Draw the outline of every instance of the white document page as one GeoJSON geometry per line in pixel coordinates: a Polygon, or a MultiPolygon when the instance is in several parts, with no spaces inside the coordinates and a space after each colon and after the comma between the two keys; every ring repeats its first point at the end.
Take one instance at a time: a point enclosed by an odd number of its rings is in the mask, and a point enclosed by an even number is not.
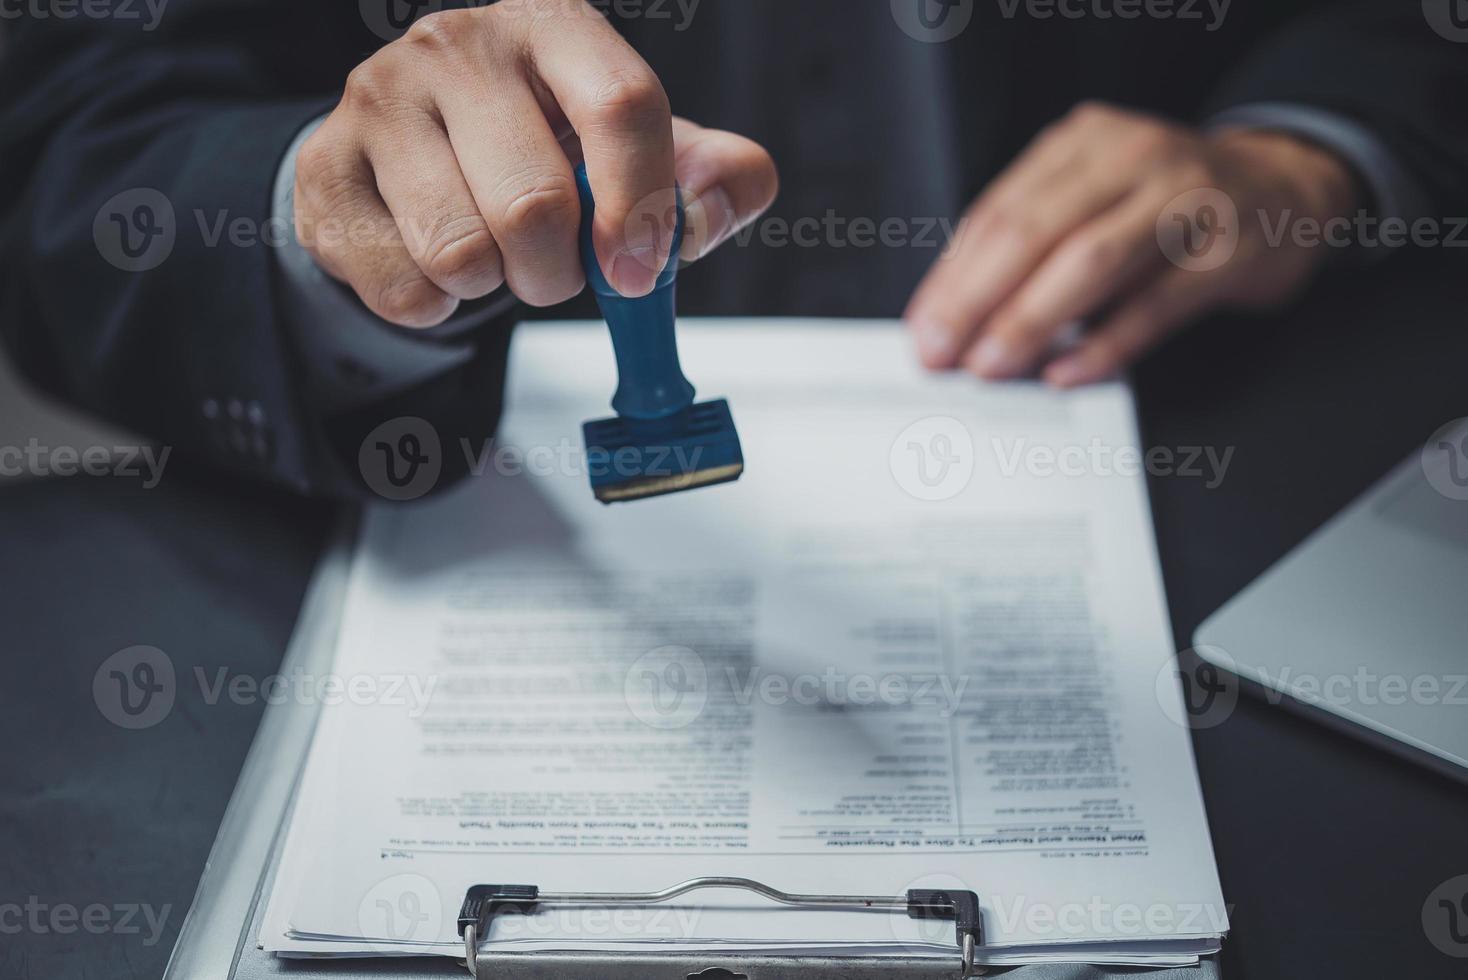
{"type": "MultiPolygon", "coordinates": [[[[441,445],[441,453],[470,452],[481,472],[439,498],[370,509],[361,535],[333,680],[303,776],[261,938],[263,947],[286,955],[463,954],[454,922],[466,888],[480,882],[536,885],[547,891],[652,891],[705,874],[755,878],[784,891],[897,896],[914,887],[966,888],[981,897],[987,962],[1187,963],[1216,949],[1227,926],[1176,676],[1129,389],[1116,383],[1069,393],[921,372],[897,324],[819,321],[693,321],[680,327],[685,369],[703,398],[729,397],[748,467],[738,483],[607,508],[593,500],[581,447],[580,422],[605,415],[616,373],[604,325],[525,325],[515,337],[505,420],[493,445],[441,445]]],[[[879,913],[786,910],[740,892],[700,892],[657,909],[560,911],[498,920],[488,941],[510,949],[724,948],[955,955],[953,925],[879,913]]]]}

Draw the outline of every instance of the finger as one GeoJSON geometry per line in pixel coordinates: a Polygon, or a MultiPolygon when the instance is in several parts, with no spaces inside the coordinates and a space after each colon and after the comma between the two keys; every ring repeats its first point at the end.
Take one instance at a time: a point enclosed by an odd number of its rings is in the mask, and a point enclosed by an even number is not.
{"type": "Polygon", "coordinates": [[[410,117],[394,129],[385,129],[367,139],[366,153],[376,175],[377,188],[400,228],[408,251],[423,273],[447,294],[462,300],[480,298],[504,283],[504,268],[499,248],[460,169],[448,135],[427,113],[410,117]],[[423,174],[434,175],[425,181],[423,174]]]}
{"type": "Polygon", "coordinates": [[[1043,259],[1035,272],[992,317],[980,340],[964,355],[965,367],[987,378],[1004,378],[1028,373],[1044,356],[1067,325],[1097,313],[1165,263],[1155,243],[1155,216],[1164,202],[1155,200],[1156,195],[1136,194],[1076,230],[1043,259]]]}
{"type": "Polygon", "coordinates": [[[577,133],[597,205],[592,235],[596,252],[610,283],[625,296],[640,296],[649,293],[671,254],[675,225],[670,219],[676,194],[671,110],[667,96],[655,73],[602,17],[575,18],[537,30],[533,47],[533,69],[549,89],[577,133]]]}
{"type": "Polygon", "coordinates": [[[1220,277],[1211,273],[1200,273],[1174,269],[1164,273],[1114,312],[1071,353],[1049,365],[1043,374],[1046,382],[1061,387],[1072,387],[1102,380],[1118,372],[1165,337],[1214,305],[1220,293],[1220,277]]]}
{"type": "MultiPolygon", "coordinates": [[[[439,106],[459,168],[501,254],[505,280],[516,297],[533,306],[551,306],[577,295],[585,285],[577,243],[581,209],[570,162],[535,93],[527,85],[471,83],[448,87],[439,94],[439,106]]],[[[470,69],[476,79],[495,77],[480,65],[470,69]]]]}
{"type": "Polygon", "coordinates": [[[675,168],[685,207],[685,232],[681,256],[686,261],[694,261],[705,256],[768,209],[778,193],[779,181],[775,164],[767,151],[757,143],[736,134],[702,127],[683,119],[674,119],[673,126],[675,145],[675,168]]]}
{"type": "Polygon", "coordinates": [[[913,330],[923,362],[933,368],[951,368],[990,315],[1027,279],[1039,262],[1066,234],[1119,201],[1133,177],[1105,167],[1054,172],[1067,157],[1056,150],[1018,166],[1034,168],[1032,173],[1016,173],[1004,179],[983,196],[966,217],[956,246],[942,255],[917,290],[905,316],[913,330]]]}
{"type": "Polygon", "coordinates": [[[370,166],[360,147],[315,136],[302,147],[297,162],[297,237],[329,275],[346,282],[375,314],[391,322],[408,327],[429,327],[447,320],[459,303],[430,280],[406,249],[391,212],[378,193],[370,166]],[[301,219],[302,215],[316,216],[314,221],[301,219]]]}

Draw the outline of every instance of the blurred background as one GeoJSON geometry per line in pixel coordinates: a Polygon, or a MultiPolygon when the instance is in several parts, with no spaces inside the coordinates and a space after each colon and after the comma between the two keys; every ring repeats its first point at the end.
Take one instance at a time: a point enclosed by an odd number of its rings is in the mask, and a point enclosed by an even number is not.
{"type": "MultiPolygon", "coordinates": [[[[25,384],[18,376],[4,351],[0,351],[0,446],[24,447],[32,438],[44,445],[72,445],[80,447],[99,445],[139,444],[137,437],[126,435],[120,430],[102,425],[95,420],[45,397],[25,384]]],[[[9,475],[0,468],[0,486],[35,478],[29,474],[9,475]]]]}

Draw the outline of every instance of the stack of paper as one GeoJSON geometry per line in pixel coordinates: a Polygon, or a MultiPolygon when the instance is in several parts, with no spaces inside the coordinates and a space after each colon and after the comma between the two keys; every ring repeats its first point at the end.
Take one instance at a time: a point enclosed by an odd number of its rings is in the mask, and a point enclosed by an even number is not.
{"type": "MultiPolygon", "coordinates": [[[[491,446],[440,445],[441,453],[469,452],[481,472],[445,496],[368,514],[351,582],[335,670],[339,696],[324,708],[300,786],[260,942],[280,955],[462,955],[454,918],[466,888],[480,882],[529,884],[553,891],[653,891],[703,874],[756,878],[784,891],[896,895],[916,887],[964,887],[981,896],[988,964],[1070,961],[1116,964],[1187,964],[1217,949],[1227,927],[1176,677],[1128,389],[1114,384],[1063,395],[1032,384],[991,385],[919,371],[896,324],[704,322],[683,327],[684,366],[704,398],[728,396],[745,446],[747,474],[735,484],[607,509],[588,488],[578,423],[604,414],[615,373],[604,326],[526,326],[515,340],[507,420],[491,446]]],[[[499,921],[486,941],[508,950],[726,949],[954,956],[953,925],[884,914],[783,909],[741,892],[693,893],[668,908],[563,910],[499,921]]]]}

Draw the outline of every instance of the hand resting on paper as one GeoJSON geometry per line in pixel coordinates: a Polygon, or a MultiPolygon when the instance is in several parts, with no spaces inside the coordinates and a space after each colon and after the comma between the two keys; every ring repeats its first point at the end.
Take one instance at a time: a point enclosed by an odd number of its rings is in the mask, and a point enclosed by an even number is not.
{"type": "Polygon", "coordinates": [[[1025,375],[1042,366],[1044,380],[1063,387],[1104,379],[1190,321],[1215,308],[1271,309],[1280,306],[1303,287],[1332,251],[1306,236],[1277,230],[1319,226],[1354,212],[1359,192],[1351,170],[1334,154],[1300,138],[1276,132],[1235,129],[1206,134],[1104,104],[1084,103],[1042,132],[973,205],[954,244],[936,263],[915,293],[905,314],[921,358],[932,369],[962,368],[992,380],[1025,375]],[[1050,361],[1053,347],[1073,323],[1085,320],[1093,326],[1077,347],[1050,361]]]}

